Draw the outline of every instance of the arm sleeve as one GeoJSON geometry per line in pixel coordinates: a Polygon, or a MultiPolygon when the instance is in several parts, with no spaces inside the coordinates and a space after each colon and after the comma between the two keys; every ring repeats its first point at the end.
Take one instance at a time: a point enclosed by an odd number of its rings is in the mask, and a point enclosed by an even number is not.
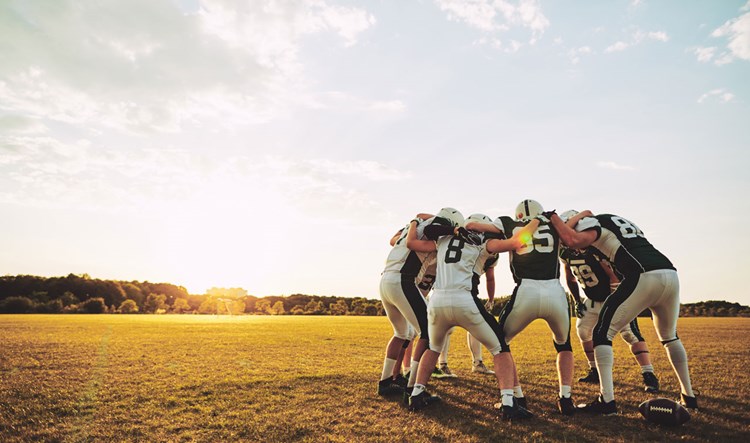
{"type": "Polygon", "coordinates": [[[455,229],[451,226],[447,226],[432,224],[425,227],[424,232],[425,237],[431,240],[437,240],[439,237],[447,235],[453,235],[455,229]]]}

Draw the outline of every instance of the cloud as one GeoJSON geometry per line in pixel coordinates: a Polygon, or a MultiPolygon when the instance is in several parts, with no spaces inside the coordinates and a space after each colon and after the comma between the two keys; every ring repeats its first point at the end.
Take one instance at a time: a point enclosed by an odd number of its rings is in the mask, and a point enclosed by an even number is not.
{"type": "Polygon", "coordinates": [[[606,53],[620,52],[649,40],[663,42],[669,41],[669,37],[667,33],[663,31],[645,31],[638,29],[631,32],[630,38],[626,41],[619,41],[607,47],[604,51],[606,53]]]}
{"type": "MultiPolygon", "coordinates": [[[[740,16],[727,21],[723,25],[712,32],[711,36],[717,38],[725,38],[728,40],[727,45],[727,52],[722,53],[714,62],[718,65],[730,63],[737,59],[744,60],[750,60],[750,12],[746,12],[740,16]]],[[[743,12],[749,8],[750,2],[741,9],[743,12]]]]}
{"type": "MultiPolygon", "coordinates": [[[[465,23],[471,27],[483,32],[491,34],[508,31],[515,27],[528,30],[532,33],[528,43],[533,44],[541,38],[545,31],[551,24],[544,14],[538,0],[521,0],[516,4],[503,0],[434,0],[440,10],[446,12],[449,20],[465,23]]],[[[490,40],[493,46],[500,48],[502,45],[490,40]]],[[[517,47],[513,43],[512,47],[517,47]]]]}
{"type": "Polygon", "coordinates": [[[597,163],[597,166],[601,168],[608,169],[626,171],[632,171],[636,169],[631,166],[619,164],[613,161],[601,161],[597,163]]]}
{"type": "Polygon", "coordinates": [[[173,0],[135,0],[128,2],[110,0],[82,3],[71,0],[61,0],[51,3],[0,2],[0,52],[4,55],[0,68],[0,111],[75,125],[107,128],[138,133],[179,131],[182,126],[202,119],[218,126],[240,122],[244,124],[268,121],[296,104],[308,86],[299,57],[301,39],[309,34],[330,33],[339,37],[344,48],[356,44],[360,34],[375,25],[375,18],[363,9],[330,5],[325,0],[267,0],[241,4],[225,0],[202,0],[199,8],[189,13],[180,9],[173,0]]]}
{"type": "Polygon", "coordinates": [[[573,48],[568,51],[568,56],[572,64],[579,64],[581,55],[587,55],[592,54],[592,49],[587,46],[583,46],[578,48],[573,48]]]}
{"type": "Polygon", "coordinates": [[[624,42],[620,41],[617,42],[607,47],[604,52],[609,53],[623,51],[629,47],[630,45],[624,42]]]}
{"type": "Polygon", "coordinates": [[[170,207],[190,208],[194,210],[250,204],[254,201],[268,202],[274,196],[305,212],[343,214],[347,211],[368,212],[380,205],[371,194],[375,183],[397,182],[412,179],[413,172],[368,159],[336,160],[324,158],[302,159],[280,156],[253,157],[240,155],[222,157],[179,149],[156,149],[144,148],[121,150],[97,146],[85,139],[64,143],[51,137],[37,136],[0,135],[0,202],[70,210],[101,210],[113,212],[161,212],[170,207]]]}
{"type": "Polygon", "coordinates": [[[713,100],[723,104],[731,102],[734,98],[734,94],[722,88],[718,88],[710,91],[703,94],[697,99],[697,103],[701,104],[709,100],[713,100]]]}
{"type": "Polygon", "coordinates": [[[698,61],[705,63],[711,61],[714,57],[717,47],[694,47],[696,48],[691,48],[692,52],[696,55],[698,61]]]}

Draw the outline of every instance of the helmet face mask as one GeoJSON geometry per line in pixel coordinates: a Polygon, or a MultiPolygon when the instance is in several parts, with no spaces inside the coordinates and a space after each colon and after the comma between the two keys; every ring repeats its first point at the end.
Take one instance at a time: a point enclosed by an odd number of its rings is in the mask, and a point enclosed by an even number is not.
{"type": "Polygon", "coordinates": [[[527,221],[540,214],[544,211],[542,206],[539,202],[530,199],[526,199],[519,203],[517,207],[515,212],[516,220],[523,221],[527,221]]]}
{"type": "Polygon", "coordinates": [[[445,207],[438,212],[437,217],[441,217],[446,219],[450,221],[454,226],[463,226],[465,221],[463,216],[456,208],[445,207]]]}

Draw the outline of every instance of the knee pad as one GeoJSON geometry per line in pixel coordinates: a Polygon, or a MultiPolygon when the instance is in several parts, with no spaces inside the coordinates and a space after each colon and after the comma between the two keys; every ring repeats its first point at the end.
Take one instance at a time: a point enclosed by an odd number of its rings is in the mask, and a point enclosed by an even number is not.
{"type": "Polygon", "coordinates": [[[591,328],[583,326],[577,326],[576,330],[578,336],[580,340],[585,342],[590,341],[593,339],[593,328],[591,328]]]}
{"type": "Polygon", "coordinates": [[[554,346],[558,354],[559,353],[565,351],[571,351],[572,353],[572,347],[570,343],[570,342],[569,338],[565,343],[561,344],[557,344],[557,343],[553,341],[554,346]]]}
{"type": "Polygon", "coordinates": [[[674,341],[680,340],[679,337],[675,337],[675,338],[661,341],[662,345],[666,347],[669,343],[676,342],[674,341]]]}
{"type": "Polygon", "coordinates": [[[622,339],[626,342],[631,345],[638,343],[640,341],[639,339],[632,331],[628,330],[625,330],[620,333],[622,339]]]}

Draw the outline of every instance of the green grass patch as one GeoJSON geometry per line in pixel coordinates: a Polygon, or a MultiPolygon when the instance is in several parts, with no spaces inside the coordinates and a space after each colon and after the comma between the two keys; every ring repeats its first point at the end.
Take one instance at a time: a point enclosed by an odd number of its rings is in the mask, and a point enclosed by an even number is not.
{"type": "MultiPolygon", "coordinates": [[[[512,343],[526,395],[536,418],[525,423],[503,423],[491,405],[499,399],[495,378],[471,373],[471,362],[462,329],[454,332],[449,360],[459,379],[432,381],[430,389],[443,397],[445,403],[423,413],[410,413],[398,403],[375,395],[385,345],[392,331],[385,317],[240,316],[0,315],[0,441],[458,441],[481,442],[508,438],[517,441],[750,441],[750,349],[745,342],[750,335],[750,318],[681,318],[678,330],[689,355],[694,387],[701,392],[701,412],[679,429],[660,428],[643,420],[637,411],[638,404],[651,396],[643,391],[640,370],[624,342],[615,339],[615,390],[621,414],[613,417],[561,416],[556,409],[557,380],[551,335],[545,324],[537,320],[512,343]]],[[[651,348],[652,359],[663,388],[662,397],[679,398],[679,386],[649,320],[641,319],[641,329],[651,348]]],[[[597,386],[578,384],[573,387],[577,403],[596,397],[597,386]]],[[[584,355],[576,342],[576,379],[587,371],[584,355]]],[[[493,362],[485,350],[488,366],[493,362]]]]}

